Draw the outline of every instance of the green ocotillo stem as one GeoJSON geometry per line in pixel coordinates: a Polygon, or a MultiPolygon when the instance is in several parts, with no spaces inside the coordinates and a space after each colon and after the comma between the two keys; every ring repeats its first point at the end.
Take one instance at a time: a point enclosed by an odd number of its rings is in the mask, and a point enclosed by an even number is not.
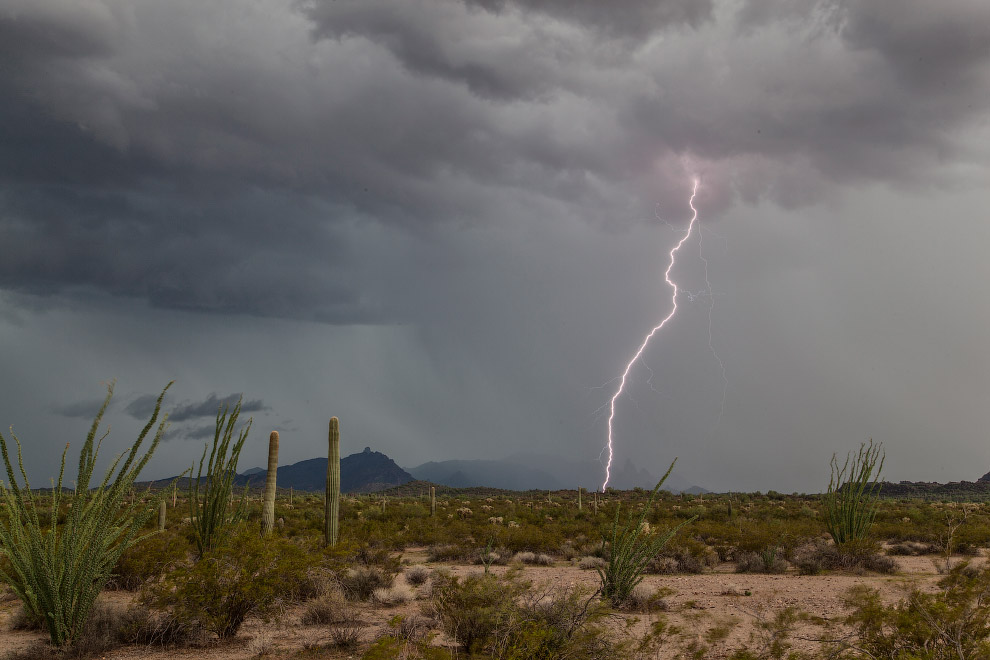
{"type": "Polygon", "coordinates": [[[279,443],[279,435],[278,431],[272,431],[270,435],[267,472],[263,499],[262,516],[262,533],[267,536],[271,533],[275,523],[275,516],[274,509],[275,501],[279,443]]]}
{"type": "Polygon", "coordinates": [[[340,480],[339,421],[337,417],[331,417],[329,425],[329,452],[326,485],[325,510],[325,526],[324,533],[326,546],[335,546],[339,538],[339,516],[340,480]]]}
{"type": "Polygon", "coordinates": [[[435,487],[431,485],[430,490],[430,515],[435,517],[436,513],[436,496],[435,487]]]}
{"type": "Polygon", "coordinates": [[[159,510],[158,523],[158,527],[159,531],[164,531],[166,524],[167,506],[167,502],[163,499],[160,503],[159,510]]]}

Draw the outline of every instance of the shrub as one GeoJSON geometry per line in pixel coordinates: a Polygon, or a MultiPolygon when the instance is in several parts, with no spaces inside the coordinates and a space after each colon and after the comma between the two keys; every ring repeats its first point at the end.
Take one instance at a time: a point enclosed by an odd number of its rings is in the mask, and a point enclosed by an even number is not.
{"type": "Polygon", "coordinates": [[[651,534],[644,531],[644,523],[653,506],[660,489],[676,463],[676,458],[653,490],[640,516],[635,521],[632,512],[625,526],[620,528],[619,523],[620,507],[616,507],[615,519],[613,523],[608,561],[606,567],[598,569],[601,582],[601,595],[616,606],[626,600],[634,587],[642,581],[644,572],[649,561],[659,553],[680,528],[695,519],[691,517],[664,533],[651,534]]]}
{"type": "Polygon", "coordinates": [[[256,615],[267,621],[277,618],[288,601],[297,595],[306,576],[306,554],[295,544],[275,536],[262,539],[254,528],[242,524],[229,536],[220,542],[214,551],[208,552],[195,565],[177,568],[166,579],[150,588],[145,599],[147,603],[174,614],[179,621],[199,625],[224,639],[235,635],[248,615],[256,615]]]}
{"type": "Polygon", "coordinates": [[[411,588],[406,585],[399,584],[392,587],[382,588],[378,588],[373,591],[370,599],[377,604],[386,606],[390,606],[409,602],[414,597],[411,588]]]}
{"type": "Polygon", "coordinates": [[[301,619],[302,625],[321,625],[337,623],[342,623],[354,618],[354,613],[342,593],[331,591],[318,598],[309,601],[301,619]]]}
{"type": "Polygon", "coordinates": [[[584,570],[599,569],[605,566],[606,562],[599,557],[591,556],[584,556],[579,560],[578,565],[579,568],[584,570]]]}
{"type": "Polygon", "coordinates": [[[753,573],[778,574],[786,572],[787,568],[787,562],[779,555],[780,549],[776,546],[769,546],[762,551],[758,553],[751,552],[747,553],[741,553],[736,561],[736,570],[740,573],[753,573]]]}
{"type": "Polygon", "coordinates": [[[367,601],[373,594],[375,590],[389,588],[393,584],[394,575],[377,566],[359,566],[345,572],[340,578],[341,586],[349,599],[367,601]]]}
{"type": "Polygon", "coordinates": [[[665,611],[669,609],[669,605],[664,599],[664,592],[649,587],[645,584],[639,583],[632,591],[626,601],[625,605],[635,611],[647,613],[657,611],[665,611]]]}
{"type": "Polygon", "coordinates": [[[856,645],[866,657],[891,658],[923,658],[933,660],[947,660],[951,658],[990,658],[990,605],[986,598],[990,590],[990,568],[976,570],[964,562],[950,569],[948,575],[939,582],[941,589],[932,594],[915,590],[907,600],[885,606],[878,591],[861,586],[850,591],[846,603],[854,609],[846,622],[853,626],[858,638],[856,645]]]}
{"type": "Polygon", "coordinates": [[[871,571],[886,574],[895,572],[898,567],[894,560],[879,553],[877,544],[867,542],[850,542],[839,548],[826,542],[819,541],[796,548],[791,559],[801,574],[808,575],[818,574],[824,570],[843,570],[857,572],[871,571]]]}
{"type": "Polygon", "coordinates": [[[413,586],[419,586],[425,583],[429,579],[430,571],[426,567],[417,565],[409,568],[403,573],[403,575],[407,583],[413,586]]]}
{"type": "Polygon", "coordinates": [[[44,620],[51,644],[61,646],[78,638],[98,595],[105,587],[122,553],[141,538],[139,533],[165,496],[164,490],[148,504],[139,500],[129,505],[124,502],[136,479],[154,452],[167,427],[165,419],[158,425],[147,451],[139,455],[143,443],[156,424],[164,395],[171,383],[159,395],[152,416],[129,451],[119,456],[112,462],[101,483],[95,489],[90,486],[101,442],[94,439],[114,391],[111,383],[104,401],[95,418],[81,450],[75,489],[68,493],[62,489],[68,443],[63,452],[59,476],[51,495],[47,522],[43,519],[39,497],[32,491],[23,465],[20,440],[14,435],[19,469],[24,481],[24,487],[18,486],[5,437],[0,433],[0,447],[8,478],[7,486],[0,485],[0,501],[4,502],[6,515],[0,518],[0,549],[9,562],[0,565],[0,579],[7,582],[33,615],[44,620]]]}
{"type": "Polygon", "coordinates": [[[498,578],[490,574],[472,574],[462,580],[454,576],[433,574],[434,584],[431,608],[434,616],[446,634],[469,652],[481,651],[492,639],[496,631],[508,624],[514,612],[515,601],[526,589],[512,579],[498,578]]]}
{"type": "Polygon", "coordinates": [[[164,574],[169,568],[179,564],[187,558],[189,547],[188,541],[173,532],[165,532],[152,535],[128,548],[121,556],[108,584],[109,588],[133,591],[139,589],[143,583],[150,579],[157,578],[164,574]]]}

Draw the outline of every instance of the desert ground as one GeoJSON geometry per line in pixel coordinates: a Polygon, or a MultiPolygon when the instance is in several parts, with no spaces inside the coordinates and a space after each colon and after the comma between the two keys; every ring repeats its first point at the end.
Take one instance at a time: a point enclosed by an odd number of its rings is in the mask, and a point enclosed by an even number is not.
{"type": "MultiPolygon", "coordinates": [[[[897,571],[888,575],[833,572],[822,575],[802,575],[792,568],[781,574],[738,573],[734,563],[722,562],[703,574],[647,575],[643,581],[648,589],[663,594],[661,608],[648,611],[615,610],[606,623],[616,636],[634,642],[642,638],[654,622],[664,619],[673,629],[657,650],[640,657],[663,658],[689,657],[726,658],[740,648],[759,650],[771,643],[772,634],[759,626],[787,608],[817,619],[817,623],[797,623],[788,641],[795,650],[814,651],[822,647],[820,640],[844,632],[843,620],[849,610],[843,598],[857,584],[878,589],[884,602],[892,603],[905,598],[912,589],[935,590],[945,556],[896,557],[897,571]],[[822,626],[829,622],[838,626],[832,630],[822,626]]],[[[189,646],[166,648],[138,645],[122,646],[103,656],[128,660],[230,660],[262,657],[275,658],[361,658],[375,638],[393,633],[397,615],[410,619],[422,618],[429,622],[429,582],[409,589],[413,597],[407,602],[390,605],[367,602],[355,604],[360,630],[361,645],[348,649],[334,648],[325,625],[303,625],[306,603],[289,606],[276,624],[249,617],[236,637],[221,643],[206,636],[189,646]]],[[[536,588],[584,586],[590,593],[599,586],[597,572],[578,568],[575,561],[558,560],[551,566],[525,566],[520,576],[536,588]]],[[[9,629],[21,605],[9,595],[0,606],[0,657],[41,647],[47,636],[42,632],[9,629]]],[[[411,566],[423,566],[431,571],[444,570],[460,577],[484,571],[483,566],[429,561],[426,547],[411,547],[397,554],[405,571],[411,566]]],[[[110,608],[125,608],[137,601],[134,592],[107,591],[100,598],[110,608]]],[[[431,643],[438,646],[451,644],[439,630],[431,643]]],[[[952,557],[953,562],[969,561],[980,565],[982,557],[952,557]]],[[[490,570],[497,575],[504,575],[509,566],[493,566],[490,570]]],[[[401,585],[404,579],[401,572],[395,582],[401,585]]]]}

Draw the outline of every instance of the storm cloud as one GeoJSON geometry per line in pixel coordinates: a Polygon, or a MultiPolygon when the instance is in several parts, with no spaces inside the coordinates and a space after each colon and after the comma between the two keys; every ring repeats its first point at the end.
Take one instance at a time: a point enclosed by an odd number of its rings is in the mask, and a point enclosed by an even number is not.
{"type": "MultiPolygon", "coordinates": [[[[774,300],[812,306],[800,292],[820,287],[809,271],[859,292],[884,279],[890,301],[936,306],[961,290],[925,297],[900,241],[924,228],[895,201],[908,197],[960,204],[965,218],[975,218],[990,156],[986,107],[990,107],[990,5],[980,0],[733,0],[600,3],[520,0],[263,0],[251,3],[136,0],[6,0],[0,6],[0,279],[0,317],[12,338],[54,318],[68,319],[120,369],[164,355],[177,366],[153,373],[161,381],[198,373],[169,418],[178,423],[215,415],[220,391],[257,391],[244,411],[277,414],[306,430],[319,424],[298,418],[311,386],[313,406],[351,400],[374,440],[402,436],[405,420],[448,398],[450,414],[413,442],[420,452],[486,446],[486,440],[465,440],[492,411],[517,410],[539,437],[580,436],[590,452],[600,438],[595,396],[668,299],[656,291],[670,229],[691,216],[685,192],[696,175],[702,182],[697,201],[716,284],[715,331],[728,355],[767,333],[745,317],[784,277],[796,288],[777,292],[774,300]],[[883,228],[877,252],[840,234],[846,224],[831,211],[852,206],[883,228]],[[258,355],[294,355],[275,384],[258,371],[258,355]],[[375,365],[375,378],[321,362],[336,357],[375,365]],[[849,264],[868,269],[880,264],[863,282],[843,282],[849,264]],[[213,351],[230,357],[210,374],[197,372],[213,351]],[[314,363],[336,375],[306,376],[314,363]],[[840,255],[838,265],[817,252],[827,247],[840,255]]],[[[749,440],[764,433],[751,408],[732,413],[745,395],[729,390],[726,427],[716,431],[749,440]]],[[[136,420],[151,414],[146,393],[161,385],[142,370],[123,410],[136,420]]],[[[90,403],[56,404],[46,395],[47,414],[82,418],[90,403]]],[[[852,306],[857,297],[822,285],[819,299],[852,306]]],[[[847,309],[851,324],[872,318],[872,298],[847,309]]],[[[979,281],[984,273],[956,272],[958,258],[937,259],[958,279],[979,281]]],[[[869,329],[897,337],[902,327],[891,318],[869,329]]],[[[677,409],[691,411],[701,398],[674,393],[677,409]]],[[[984,309],[976,305],[958,323],[979,324],[984,309]]],[[[694,269],[684,275],[695,292],[705,283],[694,269]]],[[[796,330],[788,312],[773,331],[796,330]]],[[[808,370],[823,375],[833,366],[824,358],[808,370]]],[[[68,360],[63,368],[81,378],[81,361],[68,360]]],[[[86,392],[63,391],[61,401],[81,401],[86,392]]],[[[653,434],[661,422],[651,418],[638,429],[653,434]]],[[[732,383],[746,382],[746,367],[739,364],[732,383]]],[[[718,416],[703,405],[691,419],[718,416]]],[[[967,393],[983,381],[967,374],[967,393]]],[[[859,346],[864,355],[888,350],[859,346]]]]}

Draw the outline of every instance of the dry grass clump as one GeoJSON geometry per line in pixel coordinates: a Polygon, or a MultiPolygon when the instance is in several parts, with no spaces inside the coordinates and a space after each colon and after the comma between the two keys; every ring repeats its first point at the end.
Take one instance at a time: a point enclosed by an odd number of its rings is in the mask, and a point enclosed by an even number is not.
{"type": "Polygon", "coordinates": [[[827,570],[839,570],[862,574],[868,572],[888,574],[898,571],[898,565],[891,557],[880,554],[875,545],[866,543],[857,545],[848,542],[845,548],[840,549],[829,543],[819,540],[797,547],[792,554],[792,562],[802,575],[815,575],[827,570]]]}
{"type": "Polygon", "coordinates": [[[352,600],[359,600],[364,601],[370,599],[376,589],[388,588],[392,586],[394,576],[379,566],[358,566],[345,572],[340,580],[344,593],[352,600]]]}
{"type": "Polygon", "coordinates": [[[602,558],[594,556],[584,556],[579,560],[578,565],[579,568],[585,570],[592,570],[602,568],[607,564],[602,558]]]}
{"type": "Polygon", "coordinates": [[[417,565],[410,567],[403,572],[403,577],[408,584],[414,586],[420,586],[426,583],[430,576],[430,570],[424,566],[417,565]]]}
{"type": "Polygon", "coordinates": [[[646,613],[669,610],[669,605],[663,597],[665,592],[650,587],[644,583],[640,583],[633,588],[623,606],[634,611],[646,613]]]}
{"type": "Polygon", "coordinates": [[[513,556],[512,561],[529,565],[544,566],[552,566],[554,562],[553,558],[547,554],[522,551],[523,552],[518,552],[513,556]]]}
{"type": "Polygon", "coordinates": [[[301,620],[302,625],[322,625],[340,623],[354,618],[354,614],[343,593],[338,590],[329,590],[319,597],[308,601],[301,620]]]}
{"type": "Polygon", "coordinates": [[[780,547],[770,546],[759,552],[751,552],[741,553],[736,560],[736,571],[740,573],[751,573],[780,574],[786,572],[789,563],[782,557],[780,547]]]}
{"type": "Polygon", "coordinates": [[[430,546],[427,550],[428,561],[433,562],[453,562],[461,560],[466,556],[466,552],[464,548],[451,544],[438,544],[430,546]]]}
{"type": "MultiPolygon", "coordinates": [[[[98,600],[91,610],[79,636],[72,644],[57,651],[47,644],[39,644],[6,656],[6,660],[49,660],[55,656],[67,660],[83,659],[111,655],[114,650],[122,645],[135,644],[154,646],[172,646],[187,645],[201,637],[201,631],[188,626],[180,625],[168,616],[155,613],[144,607],[126,607],[98,600]]],[[[36,622],[31,622],[30,617],[18,613],[14,622],[20,630],[40,630],[36,622]]]]}
{"type": "Polygon", "coordinates": [[[912,541],[904,541],[888,547],[886,551],[888,555],[897,556],[919,556],[933,554],[940,550],[931,544],[912,541]]]}
{"type": "Polygon", "coordinates": [[[372,602],[380,605],[387,606],[397,605],[406,603],[413,599],[414,595],[413,591],[408,585],[402,584],[398,584],[388,588],[378,588],[373,591],[371,597],[372,602]]]}

